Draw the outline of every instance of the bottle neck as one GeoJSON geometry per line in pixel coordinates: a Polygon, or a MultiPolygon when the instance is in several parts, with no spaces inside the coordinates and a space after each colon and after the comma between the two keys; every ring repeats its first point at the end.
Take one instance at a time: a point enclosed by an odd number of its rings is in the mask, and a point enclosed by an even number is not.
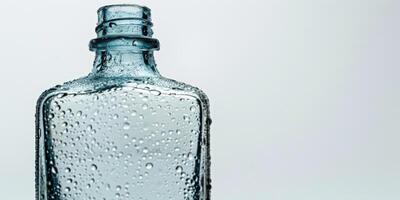
{"type": "Polygon", "coordinates": [[[96,28],[97,38],[90,41],[89,46],[90,50],[96,52],[94,66],[91,75],[97,76],[120,77],[149,77],[160,76],[156,68],[153,52],[159,49],[159,41],[152,37],[153,32],[151,28],[152,26],[150,8],[135,5],[123,4],[121,5],[116,5],[104,6],[98,10],[98,22],[96,28]]]}
{"type": "Polygon", "coordinates": [[[92,75],[98,76],[115,77],[155,77],[160,76],[155,64],[154,55],[152,51],[136,51],[122,50],[114,49],[116,50],[96,51],[96,54],[92,72],[92,75]]]}

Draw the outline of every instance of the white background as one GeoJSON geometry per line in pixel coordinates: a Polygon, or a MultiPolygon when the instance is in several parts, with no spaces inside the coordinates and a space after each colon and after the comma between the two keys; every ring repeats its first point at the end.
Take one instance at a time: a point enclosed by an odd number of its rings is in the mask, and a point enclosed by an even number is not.
{"type": "Polygon", "coordinates": [[[400,28],[400,1],[396,0],[204,0],[152,0],[130,1],[70,0],[66,1],[34,0],[2,0],[0,6],[0,58],[1,62],[0,81],[0,200],[34,200],[34,123],[35,101],[43,90],[55,85],[88,74],[94,56],[87,48],[88,41],[95,37],[96,10],[101,5],[113,3],[135,3],[147,5],[152,9],[155,35],[161,42],[161,51],[156,53],[157,66],[163,75],[198,86],[207,93],[211,101],[213,123],[212,128],[212,200],[400,200],[400,68],[400,28]]]}

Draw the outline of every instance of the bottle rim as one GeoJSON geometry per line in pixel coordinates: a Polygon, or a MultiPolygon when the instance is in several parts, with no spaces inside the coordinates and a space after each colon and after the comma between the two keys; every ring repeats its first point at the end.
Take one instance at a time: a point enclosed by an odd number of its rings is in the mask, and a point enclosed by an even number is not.
{"type": "Polygon", "coordinates": [[[115,7],[130,7],[142,9],[144,11],[151,11],[151,9],[149,7],[140,5],[138,4],[107,4],[109,5],[105,5],[98,8],[97,12],[100,12],[107,9],[115,7]]]}

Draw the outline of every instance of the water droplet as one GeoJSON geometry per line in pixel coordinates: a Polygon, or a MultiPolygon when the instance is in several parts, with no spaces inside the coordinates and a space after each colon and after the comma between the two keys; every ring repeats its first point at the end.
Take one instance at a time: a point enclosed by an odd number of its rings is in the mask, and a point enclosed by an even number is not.
{"type": "Polygon", "coordinates": [[[193,154],[189,152],[187,156],[189,160],[193,160],[194,158],[193,154]]]}
{"type": "Polygon", "coordinates": [[[70,187],[66,187],[65,190],[65,192],[70,192],[71,190],[71,188],[70,187]]]}
{"type": "Polygon", "coordinates": [[[143,104],[142,107],[143,111],[144,110],[148,109],[148,104],[143,104]]]}
{"type": "Polygon", "coordinates": [[[177,166],[176,168],[176,172],[179,173],[180,173],[184,170],[183,169],[181,166],[177,166]]]}
{"type": "Polygon", "coordinates": [[[147,163],[146,166],[147,169],[149,169],[153,168],[153,164],[151,163],[147,163]]]}
{"type": "Polygon", "coordinates": [[[191,112],[195,112],[197,110],[195,106],[191,106],[190,109],[191,112]]]}
{"type": "Polygon", "coordinates": [[[148,148],[145,147],[143,150],[143,153],[148,153],[149,152],[148,148]]]}
{"type": "Polygon", "coordinates": [[[162,95],[161,94],[161,92],[157,90],[151,90],[150,93],[156,96],[162,95]]]}
{"type": "Polygon", "coordinates": [[[97,166],[94,164],[92,164],[91,167],[92,170],[97,170],[97,166]]]}
{"type": "Polygon", "coordinates": [[[123,129],[126,130],[130,129],[130,124],[127,122],[126,121],[123,125],[123,129]]]}
{"type": "Polygon", "coordinates": [[[206,124],[211,125],[212,123],[212,119],[211,118],[207,118],[206,120],[206,124]]]}
{"type": "Polygon", "coordinates": [[[54,174],[57,174],[58,173],[58,169],[56,167],[52,166],[51,168],[51,172],[54,174]]]}
{"type": "Polygon", "coordinates": [[[56,105],[55,108],[57,110],[61,110],[61,106],[60,105],[56,105]]]}
{"type": "Polygon", "coordinates": [[[71,170],[68,166],[65,170],[66,174],[67,173],[71,172],[71,170]]]}
{"type": "Polygon", "coordinates": [[[183,118],[185,121],[189,121],[191,119],[186,115],[184,115],[183,118]]]}
{"type": "Polygon", "coordinates": [[[117,24],[113,22],[110,22],[109,25],[110,28],[112,28],[116,26],[117,26],[117,24]]]}

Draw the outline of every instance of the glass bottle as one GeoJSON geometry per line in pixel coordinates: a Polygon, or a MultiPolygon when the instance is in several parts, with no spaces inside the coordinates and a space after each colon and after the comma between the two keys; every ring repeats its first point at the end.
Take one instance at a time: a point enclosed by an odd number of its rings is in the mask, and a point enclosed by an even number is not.
{"type": "Polygon", "coordinates": [[[153,37],[150,9],[141,6],[124,4],[101,7],[98,11],[98,24],[96,28],[97,38],[90,42],[90,49],[96,53],[93,70],[90,74],[82,78],[68,82],[45,91],[38,100],[36,118],[36,200],[112,200],[116,199],[143,200],[208,200],[210,192],[210,179],[209,128],[210,124],[208,99],[204,93],[195,87],[163,77],[157,70],[152,51],[159,50],[159,41],[153,37]]]}

